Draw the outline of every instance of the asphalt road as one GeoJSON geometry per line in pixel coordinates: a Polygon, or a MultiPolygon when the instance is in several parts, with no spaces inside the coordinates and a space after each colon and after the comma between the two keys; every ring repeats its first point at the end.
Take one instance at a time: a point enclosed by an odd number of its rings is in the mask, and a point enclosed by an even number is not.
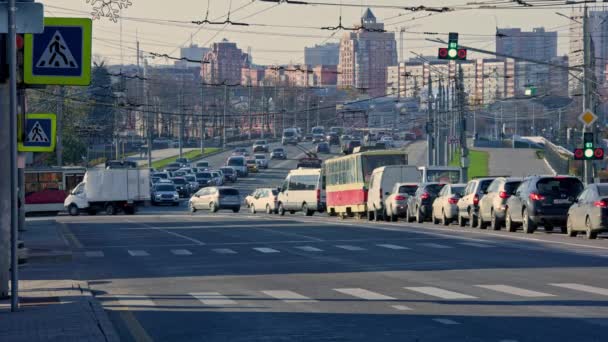
{"type": "MultiPolygon", "coordinates": [[[[606,237],[593,241],[540,232],[533,235],[400,222],[386,223],[339,219],[325,216],[275,215],[224,212],[187,214],[184,206],[170,212],[131,216],[59,217],[75,250],[75,272],[79,279],[86,280],[104,306],[123,339],[129,341],[421,341],[604,341],[608,324],[608,241],[606,237]]],[[[295,161],[279,162],[273,168],[236,185],[244,191],[278,184],[295,161]]],[[[51,269],[48,277],[61,277],[69,270],[51,269]]]]}

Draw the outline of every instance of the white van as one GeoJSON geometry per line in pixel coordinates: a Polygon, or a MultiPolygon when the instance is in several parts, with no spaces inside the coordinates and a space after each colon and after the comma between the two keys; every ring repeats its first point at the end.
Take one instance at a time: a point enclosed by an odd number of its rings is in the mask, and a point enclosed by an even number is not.
{"type": "Polygon", "coordinates": [[[248,175],[248,170],[245,157],[241,156],[232,156],[227,159],[225,166],[234,168],[237,173],[238,177],[247,177],[248,175]]]}
{"type": "Polygon", "coordinates": [[[287,212],[294,213],[301,210],[306,216],[312,216],[315,211],[324,213],[326,204],[323,178],[321,176],[321,169],[299,168],[298,169],[290,171],[283,184],[278,195],[278,214],[283,215],[287,212]]]}
{"type": "Polygon", "coordinates": [[[296,146],[299,140],[297,130],[294,128],[287,128],[283,130],[282,141],[282,145],[292,144],[296,146]]]}
{"type": "Polygon", "coordinates": [[[395,183],[416,183],[420,182],[420,172],[417,166],[413,165],[394,165],[390,166],[385,166],[374,169],[370,178],[369,183],[368,198],[367,203],[368,217],[383,217],[384,209],[384,201],[392,189],[395,183]]]}

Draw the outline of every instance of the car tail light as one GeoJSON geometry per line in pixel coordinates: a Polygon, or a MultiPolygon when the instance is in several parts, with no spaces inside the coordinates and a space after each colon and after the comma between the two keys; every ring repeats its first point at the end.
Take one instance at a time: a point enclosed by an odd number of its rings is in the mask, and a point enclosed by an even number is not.
{"type": "Polygon", "coordinates": [[[424,193],[419,197],[423,200],[429,199],[430,198],[430,194],[425,192],[426,193],[424,193]]]}
{"type": "Polygon", "coordinates": [[[504,191],[500,191],[499,193],[499,197],[502,199],[507,199],[511,196],[506,192],[504,191]]]}
{"type": "Polygon", "coordinates": [[[545,197],[537,193],[530,193],[529,198],[533,201],[540,201],[545,199],[545,197]]]}
{"type": "Polygon", "coordinates": [[[449,204],[457,204],[459,200],[459,198],[451,197],[453,198],[449,198],[448,200],[449,204]]]}
{"type": "Polygon", "coordinates": [[[321,191],[322,190],[318,189],[316,191],[316,196],[317,202],[320,202],[321,195],[321,191]]]}
{"type": "Polygon", "coordinates": [[[479,203],[479,196],[476,194],[475,194],[473,199],[473,203],[474,205],[478,205],[479,203]]]}
{"type": "Polygon", "coordinates": [[[400,201],[402,201],[406,199],[406,197],[401,195],[396,195],[395,198],[395,200],[400,201]]]}
{"type": "Polygon", "coordinates": [[[608,208],[608,202],[604,201],[605,200],[601,200],[599,201],[595,201],[594,204],[595,207],[604,208],[608,208]]]}

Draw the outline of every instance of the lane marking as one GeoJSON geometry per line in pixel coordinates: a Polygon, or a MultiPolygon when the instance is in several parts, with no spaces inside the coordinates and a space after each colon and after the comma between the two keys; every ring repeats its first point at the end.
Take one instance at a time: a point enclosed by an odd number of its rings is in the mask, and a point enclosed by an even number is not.
{"type": "Polygon", "coordinates": [[[497,284],[499,285],[474,285],[477,287],[483,288],[495,291],[514,295],[527,298],[536,297],[553,297],[556,295],[525,289],[521,288],[507,285],[503,285],[497,284]]]}
{"type": "Polygon", "coordinates": [[[477,297],[447,290],[435,287],[404,287],[404,289],[417,292],[428,295],[444,299],[476,299],[477,297]]]}
{"type": "Polygon", "coordinates": [[[395,298],[360,288],[337,288],[332,290],[363,299],[370,300],[395,300],[395,298]]]}
{"type": "Polygon", "coordinates": [[[223,295],[218,292],[199,292],[195,293],[189,293],[189,295],[199,300],[202,304],[211,306],[224,305],[232,305],[237,304],[237,302],[223,295]]]}
{"type": "Polygon", "coordinates": [[[582,284],[572,283],[552,283],[548,285],[557,287],[570,289],[589,293],[602,295],[607,296],[608,296],[608,289],[592,286],[582,284]]]}
{"type": "Polygon", "coordinates": [[[283,301],[287,303],[304,303],[317,302],[317,300],[307,297],[292,291],[286,290],[265,290],[261,292],[269,296],[283,301]]]}
{"type": "Polygon", "coordinates": [[[485,244],[473,242],[461,242],[458,244],[465,245],[474,247],[485,248],[491,248],[496,247],[496,246],[485,244]]]}
{"type": "Polygon", "coordinates": [[[296,246],[295,248],[305,251],[310,252],[321,252],[324,250],[311,246],[296,246]]]}
{"type": "Polygon", "coordinates": [[[85,254],[86,257],[94,258],[97,257],[104,257],[105,255],[103,251],[86,251],[85,254]]]}
{"type": "Polygon", "coordinates": [[[71,244],[78,249],[84,248],[83,247],[83,245],[71,230],[67,224],[63,222],[55,221],[58,222],[60,226],[64,236],[68,239],[71,244]]]}
{"type": "Polygon", "coordinates": [[[351,251],[362,251],[366,249],[357,246],[347,245],[335,245],[335,247],[351,251]]]}
{"type": "Polygon", "coordinates": [[[413,309],[407,306],[403,305],[392,305],[391,307],[397,310],[402,311],[409,311],[413,310],[413,309]]]}
{"type": "Polygon", "coordinates": [[[138,257],[145,256],[149,256],[149,253],[143,250],[128,250],[128,253],[132,256],[138,257]]]}
{"type": "Polygon", "coordinates": [[[151,229],[164,232],[170,235],[184,239],[190,241],[199,245],[205,245],[205,243],[197,239],[193,238],[177,233],[161,228],[156,227],[145,223],[136,222],[132,220],[126,220],[127,222],[139,225],[141,225],[150,229],[151,229]]]}
{"type": "Polygon", "coordinates": [[[432,248],[436,248],[443,249],[452,248],[451,246],[443,245],[444,244],[432,243],[418,243],[418,245],[432,248]]]}
{"type": "Polygon", "coordinates": [[[434,321],[442,324],[449,325],[458,325],[461,324],[453,320],[449,319],[440,318],[436,318],[432,320],[434,321]]]}
{"type": "Polygon", "coordinates": [[[377,244],[377,246],[386,248],[390,249],[399,250],[410,249],[410,248],[397,245],[391,244],[377,244]]]}
{"type": "Polygon", "coordinates": [[[217,249],[212,249],[213,252],[221,254],[237,254],[237,252],[231,249],[225,248],[215,248],[217,249]]]}
{"type": "Polygon", "coordinates": [[[132,307],[153,307],[157,305],[145,295],[139,295],[125,294],[120,296],[125,298],[119,300],[120,305],[127,308],[132,307]]]}
{"type": "Polygon", "coordinates": [[[257,248],[252,248],[255,250],[262,253],[279,253],[281,252],[277,250],[272,248],[263,247],[259,247],[257,248]]]}
{"type": "Polygon", "coordinates": [[[171,250],[171,251],[174,255],[183,256],[192,255],[192,254],[189,250],[185,249],[173,249],[175,250],[171,250]]]}

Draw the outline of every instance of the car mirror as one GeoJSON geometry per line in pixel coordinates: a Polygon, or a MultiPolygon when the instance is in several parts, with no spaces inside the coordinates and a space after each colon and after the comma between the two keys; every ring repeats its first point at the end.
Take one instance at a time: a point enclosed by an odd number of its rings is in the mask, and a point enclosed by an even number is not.
{"type": "Polygon", "coordinates": [[[388,196],[390,195],[390,192],[385,192],[385,195],[388,196]]]}

